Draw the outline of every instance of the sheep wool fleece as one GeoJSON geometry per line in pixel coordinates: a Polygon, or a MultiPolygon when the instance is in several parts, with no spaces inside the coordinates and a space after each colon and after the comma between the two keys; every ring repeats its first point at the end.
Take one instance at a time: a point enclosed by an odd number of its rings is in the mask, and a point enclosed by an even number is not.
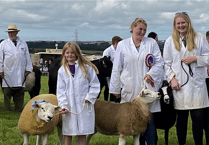
{"type": "Polygon", "coordinates": [[[62,123],[62,115],[60,114],[55,114],[52,120],[53,121],[47,122],[41,120],[40,122],[38,122],[36,121],[35,116],[38,112],[38,108],[36,108],[32,111],[31,112],[32,107],[32,103],[35,101],[40,101],[45,100],[45,101],[57,106],[58,104],[56,95],[50,94],[41,94],[31,99],[26,105],[23,110],[19,119],[18,126],[19,131],[23,134],[40,135],[45,134],[49,134],[53,133],[54,129],[57,125],[62,123]]]}

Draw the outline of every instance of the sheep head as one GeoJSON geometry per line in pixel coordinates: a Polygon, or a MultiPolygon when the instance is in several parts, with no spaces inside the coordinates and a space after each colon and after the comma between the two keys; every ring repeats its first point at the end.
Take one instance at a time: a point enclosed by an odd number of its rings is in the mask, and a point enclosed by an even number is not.
{"type": "Polygon", "coordinates": [[[147,89],[144,87],[137,97],[139,97],[147,104],[151,103],[159,99],[160,99],[161,96],[159,92],[152,91],[148,89],[147,89]]]}
{"type": "Polygon", "coordinates": [[[60,107],[53,105],[52,104],[45,101],[36,101],[31,105],[33,106],[32,109],[38,107],[38,111],[37,116],[39,118],[35,118],[38,120],[42,120],[46,122],[49,122],[53,119],[55,111],[61,110],[60,109],[60,107]]]}

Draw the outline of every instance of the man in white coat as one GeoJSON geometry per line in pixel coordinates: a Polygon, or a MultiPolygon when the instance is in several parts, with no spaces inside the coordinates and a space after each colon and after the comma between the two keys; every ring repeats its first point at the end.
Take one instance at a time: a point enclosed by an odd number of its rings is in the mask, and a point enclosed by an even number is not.
{"type": "MultiPolygon", "coordinates": [[[[113,63],[116,50],[118,42],[119,42],[123,39],[118,36],[114,36],[112,39],[112,45],[106,49],[105,49],[103,53],[103,57],[105,56],[110,57],[110,58],[112,62],[113,63]]],[[[115,103],[120,103],[120,97],[119,99],[117,98],[112,94],[110,94],[110,101],[117,102],[115,103]]],[[[106,77],[107,82],[108,86],[109,88],[110,86],[110,77],[106,77]]]]}
{"type": "Polygon", "coordinates": [[[17,35],[20,30],[18,30],[16,24],[12,24],[8,26],[8,34],[9,38],[3,41],[0,45],[0,77],[3,78],[2,85],[4,96],[4,106],[5,110],[11,110],[10,101],[12,96],[13,96],[13,100],[15,104],[15,111],[21,112],[23,108],[24,100],[24,91],[25,83],[24,85],[25,78],[32,70],[33,69],[32,64],[29,53],[28,47],[25,41],[21,40],[17,35]]]}

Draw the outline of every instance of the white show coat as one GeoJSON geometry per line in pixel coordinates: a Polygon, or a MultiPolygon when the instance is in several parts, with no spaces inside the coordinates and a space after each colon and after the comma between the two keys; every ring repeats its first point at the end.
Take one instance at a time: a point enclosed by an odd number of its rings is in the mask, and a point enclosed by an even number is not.
{"type": "Polygon", "coordinates": [[[174,75],[179,84],[182,85],[187,82],[187,76],[183,69],[185,69],[189,76],[189,79],[187,84],[180,88],[182,89],[177,91],[173,89],[174,101],[174,105],[175,109],[182,110],[195,109],[208,107],[209,103],[205,80],[205,66],[209,65],[209,57],[208,59],[209,51],[209,46],[202,34],[196,33],[195,42],[197,46],[197,49],[193,49],[192,51],[187,51],[187,48],[185,48],[184,44],[179,40],[181,44],[181,50],[179,51],[176,50],[173,41],[172,36],[169,37],[165,42],[163,55],[165,64],[165,70],[167,77],[167,81],[170,82],[174,75]],[[184,62],[182,68],[181,64],[181,60],[186,56],[196,56],[198,62],[194,62],[190,64],[193,73],[193,77],[190,76],[189,72],[189,68],[184,62]]]}
{"type": "Polygon", "coordinates": [[[67,69],[69,76],[66,74],[63,66],[58,70],[57,91],[58,104],[61,108],[65,108],[70,112],[74,112],[72,113],[68,113],[64,115],[63,116],[63,128],[62,130],[64,135],[83,135],[90,134],[94,133],[95,126],[95,121],[94,104],[100,91],[100,84],[96,73],[93,68],[87,65],[87,68],[88,74],[87,78],[84,78],[83,74],[80,68],[76,62],[75,69],[75,73],[73,78],[69,71],[67,69]],[[92,103],[85,103],[86,99],[92,103]],[[78,115],[72,114],[74,113],[79,113],[78,115]],[[84,103],[85,105],[83,109],[83,107],[84,103]]]}
{"type": "Polygon", "coordinates": [[[106,56],[110,56],[112,63],[114,61],[114,57],[116,50],[112,44],[111,46],[105,49],[103,53],[103,57],[106,56]]]}
{"type": "MultiPolygon", "coordinates": [[[[33,68],[29,53],[28,47],[25,41],[21,40],[18,36],[17,38],[17,45],[15,46],[13,42],[9,39],[4,40],[0,45],[0,72],[4,72],[4,76],[6,80],[10,87],[22,87],[22,84],[25,78],[25,71],[29,71],[32,72],[33,68]]],[[[8,87],[3,78],[2,87],[8,87]]],[[[23,86],[24,88],[25,86],[25,82],[23,86]]]]}
{"type": "MultiPolygon", "coordinates": [[[[110,60],[112,61],[113,64],[114,58],[114,57],[116,50],[112,44],[111,46],[105,49],[103,53],[103,57],[106,56],[110,56],[110,60]]],[[[106,77],[107,82],[108,86],[109,88],[110,86],[110,77],[106,77]]]]}
{"type": "MultiPolygon", "coordinates": [[[[139,94],[143,87],[143,84],[146,84],[147,88],[154,91],[158,91],[162,84],[162,75],[160,75],[162,72],[163,64],[163,60],[161,56],[160,50],[158,45],[154,39],[145,37],[143,38],[138,52],[133,42],[133,41],[132,37],[127,39],[123,40],[118,43],[114,60],[113,68],[111,77],[110,86],[110,93],[115,94],[120,94],[121,86],[122,83],[122,88],[121,95],[122,101],[120,102],[128,102],[133,101],[135,97],[139,94]],[[145,63],[145,59],[147,55],[148,54],[152,54],[155,60],[155,62],[151,69],[148,68],[145,63]],[[154,81],[154,87],[153,87],[149,84],[145,83],[144,79],[143,79],[146,74],[150,75],[154,81]]],[[[160,110],[160,106],[159,101],[155,101],[157,102],[152,103],[150,110],[152,112],[159,112],[160,110]]]]}

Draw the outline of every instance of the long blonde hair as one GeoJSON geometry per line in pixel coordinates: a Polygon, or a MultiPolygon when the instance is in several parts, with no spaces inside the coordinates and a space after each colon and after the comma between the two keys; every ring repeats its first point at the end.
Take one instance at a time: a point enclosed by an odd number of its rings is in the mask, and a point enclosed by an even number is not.
{"type": "Polygon", "coordinates": [[[178,17],[180,17],[184,18],[184,20],[188,23],[188,27],[186,33],[187,49],[189,51],[190,51],[197,48],[195,41],[195,37],[196,33],[192,26],[191,21],[188,15],[186,14],[178,13],[180,14],[178,14],[174,17],[173,26],[173,32],[172,34],[173,40],[175,47],[176,50],[180,51],[181,47],[181,44],[179,40],[180,40],[180,34],[176,28],[175,26],[175,22],[178,17]]]}
{"type": "Polygon", "coordinates": [[[67,42],[64,46],[62,52],[62,64],[64,68],[67,75],[68,75],[67,71],[68,67],[68,62],[65,57],[65,53],[67,49],[68,50],[70,47],[74,53],[76,57],[76,60],[78,60],[78,64],[82,71],[84,75],[84,78],[88,77],[87,76],[87,66],[85,65],[88,65],[92,67],[93,67],[93,68],[98,75],[98,70],[96,66],[92,63],[84,58],[80,49],[80,48],[77,43],[73,42],[67,42]]]}

